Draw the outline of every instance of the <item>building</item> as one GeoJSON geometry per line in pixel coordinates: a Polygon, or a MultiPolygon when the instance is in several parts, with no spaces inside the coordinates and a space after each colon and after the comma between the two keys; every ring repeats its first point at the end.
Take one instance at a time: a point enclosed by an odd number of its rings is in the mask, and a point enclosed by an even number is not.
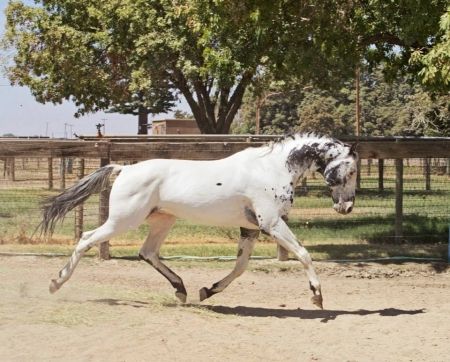
{"type": "Polygon", "coordinates": [[[195,120],[193,119],[165,119],[161,120],[153,120],[152,125],[152,135],[173,134],[199,134],[201,133],[199,129],[195,120]]]}

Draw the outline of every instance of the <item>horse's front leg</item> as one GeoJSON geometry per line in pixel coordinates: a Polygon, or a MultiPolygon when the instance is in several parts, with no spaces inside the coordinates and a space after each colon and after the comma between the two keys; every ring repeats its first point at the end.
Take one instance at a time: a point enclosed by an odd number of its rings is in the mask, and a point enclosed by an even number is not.
{"type": "Polygon", "coordinates": [[[237,259],[234,269],[231,273],[221,280],[215,283],[209,288],[203,287],[199,292],[201,301],[210,297],[213,295],[222,291],[235,279],[241,275],[245,270],[248,264],[251,254],[253,250],[256,239],[259,234],[259,230],[253,230],[241,228],[241,236],[239,242],[238,248],[237,259]]]}
{"type": "Polygon", "coordinates": [[[292,252],[295,256],[303,265],[309,280],[310,288],[313,293],[312,302],[323,310],[323,300],[320,282],[316,274],[312,264],[312,260],[308,252],[299,242],[288,226],[282,218],[276,218],[276,219],[262,226],[262,229],[276,239],[279,244],[290,252],[292,252]]]}

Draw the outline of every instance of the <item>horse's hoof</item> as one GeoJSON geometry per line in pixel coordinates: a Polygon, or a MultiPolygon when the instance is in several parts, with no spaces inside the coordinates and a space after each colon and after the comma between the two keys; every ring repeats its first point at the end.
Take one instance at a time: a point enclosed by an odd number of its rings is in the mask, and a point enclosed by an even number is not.
{"type": "Polygon", "coordinates": [[[179,292],[175,292],[175,296],[183,303],[186,303],[187,297],[187,295],[183,293],[179,292]]]}
{"type": "Polygon", "coordinates": [[[52,295],[53,294],[60,289],[60,286],[55,279],[52,279],[50,284],[49,287],[49,291],[52,295]]]}
{"type": "Polygon", "coordinates": [[[200,289],[199,293],[200,301],[202,301],[210,297],[211,293],[210,295],[208,288],[204,287],[201,289],[200,289]]]}
{"type": "Polygon", "coordinates": [[[317,294],[319,295],[314,295],[311,299],[312,303],[317,306],[323,310],[323,299],[321,294],[317,294]]]}

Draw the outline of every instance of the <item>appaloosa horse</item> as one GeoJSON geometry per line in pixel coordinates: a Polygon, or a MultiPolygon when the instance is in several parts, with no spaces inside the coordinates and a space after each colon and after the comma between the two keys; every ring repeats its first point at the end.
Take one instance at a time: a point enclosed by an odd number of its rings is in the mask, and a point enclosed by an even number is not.
{"type": "Polygon", "coordinates": [[[323,175],[332,192],[333,208],[342,215],[351,212],[355,197],[357,157],[354,146],[347,145],[335,139],[308,134],[287,137],[281,141],[257,148],[249,148],[223,159],[212,161],[198,161],[154,159],[127,166],[111,165],[102,167],[62,193],[44,202],[41,227],[44,233],[52,233],[57,221],[63,219],[66,213],[103,188],[111,175],[118,175],[112,186],[109,203],[109,216],[106,222],[98,228],[84,233],[67,264],[60,272],[58,278],[51,281],[50,292],[55,292],[69,279],[83,254],[90,248],[146,221],[150,224],[150,231],[139,252],[139,256],[167,278],[176,290],[176,296],[185,303],[187,295],[182,279],[159,259],[159,249],[177,217],[208,225],[240,227],[241,237],[239,241],[236,265],[231,273],[210,287],[200,289],[200,301],[224,290],[237,277],[242,274],[245,269],[260,231],[271,236],[283,247],[294,254],[305,268],[313,295],[312,302],[322,308],[321,285],[313,267],[311,257],[286,224],[285,219],[293,204],[295,185],[310,172],[317,172],[323,175]]]}

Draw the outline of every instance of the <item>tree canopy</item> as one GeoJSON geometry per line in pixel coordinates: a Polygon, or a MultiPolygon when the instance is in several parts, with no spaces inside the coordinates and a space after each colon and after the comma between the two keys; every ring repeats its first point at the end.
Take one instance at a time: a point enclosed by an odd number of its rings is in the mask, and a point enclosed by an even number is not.
{"type": "Polygon", "coordinates": [[[227,133],[240,106],[246,89],[268,75],[289,84],[314,84],[324,88],[337,88],[353,75],[355,66],[364,60],[372,66],[384,61],[386,76],[401,73],[419,74],[434,89],[446,89],[448,73],[444,67],[439,76],[427,76],[439,62],[447,62],[448,21],[439,19],[446,12],[447,0],[359,1],[337,0],[312,1],[276,0],[213,0],[37,0],[34,7],[15,0],[8,5],[5,44],[16,49],[13,63],[7,73],[13,83],[28,86],[39,102],[60,102],[64,99],[73,100],[81,113],[113,108],[123,110],[130,104],[156,112],[170,109],[173,96],[184,95],[202,133],[227,133]]]}
{"type": "MultiPolygon", "coordinates": [[[[363,66],[361,77],[361,134],[367,136],[387,136],[391,135],[406,136],[450,136],[450,94],[440,94],[430,95],[420,85],[410,83],[405,77],[399,77],[390,83],[384,79],[384,69],[380,67],[370,70],[363,66]]],[[[355,134],[355,88],[353,82],[347,82],[341,89],[323,90],[311,87],[296,91],[287,90],[281,85],[272,83],[270,90],[267,94],[272,94],[261,107],[261,132],[268,134],[280,134],[292,132],[307,132],[312,131],[337,136],[355,134]]],[[[236,123],[233,128],[234,133],[253,133],[255,125],[255,109],[260,95],[250,88],[244,99],[243,105],[236,123]]]]}

